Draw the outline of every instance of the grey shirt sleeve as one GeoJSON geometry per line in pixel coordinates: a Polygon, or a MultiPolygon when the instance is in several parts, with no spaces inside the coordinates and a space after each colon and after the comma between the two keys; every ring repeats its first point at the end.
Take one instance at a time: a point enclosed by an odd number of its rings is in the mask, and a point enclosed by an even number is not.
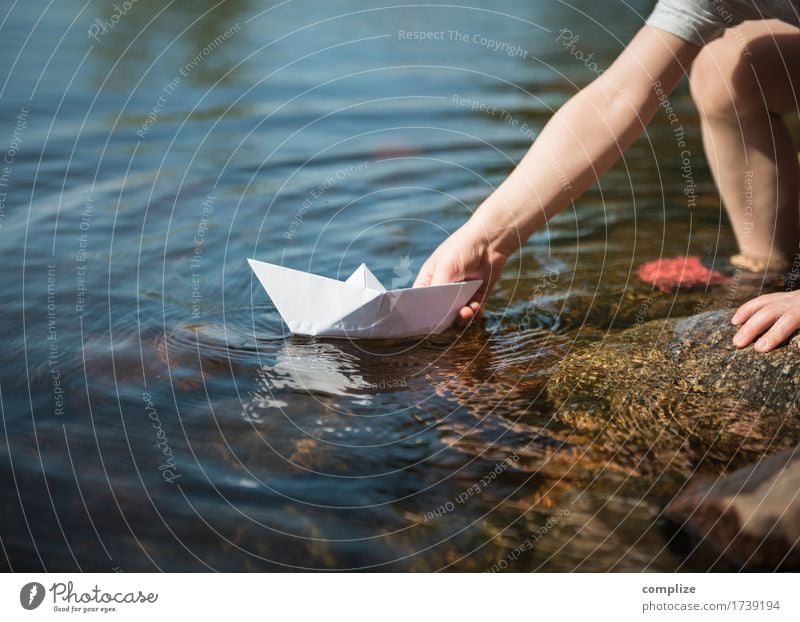
{"type": "Polygon", "coordinates": [[[659,0],[645,23],[668,32],[698,46],[702,46],[721,36],[725,28],[737,25],[742,20],[726,9],[726,3],[721,0],[659,0]]]}

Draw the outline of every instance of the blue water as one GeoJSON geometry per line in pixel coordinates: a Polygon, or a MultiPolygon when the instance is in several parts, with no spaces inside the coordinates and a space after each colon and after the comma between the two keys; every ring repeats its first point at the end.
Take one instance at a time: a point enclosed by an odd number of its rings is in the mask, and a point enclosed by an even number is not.
{"type": "Polygon", "coordinates": [[[734,251],[696,141],[697,121],[685,88],[672,98],[691,136],[701,210],[688,211],[671,127],[661,118],[603,181],[529,242],[507,266],[481,326],[414,343],[354,342],[292,337],[246,265],[247,256],[342,279],[365,260],[383,282],[407,285],[428,255],[510,171],[553,110],[593,76],[557,39],[563,27],[580,34],[579,46],[605,67],[640,25],[653,2],[614,4],[504,1],[453,6],[380,6],[370,2],[174,3],[139,0],[112,24],[113,3],[5,2],[0,25],[0,156],[7,156],[0,220],[1,400],[2,405],[0,568],[19,570],[266,570],[297,569],[486,570],[530,537],[536,544],[508,564],[516,570],[690,570],[656,518],[665,494],[646,480],[582,459],[587,442],[571,438],[543,394],[550,369],[569,348],[603,335],[609,315],[592,315],[593,305],[639,287],[632,273],[641,260],[691,251],[711,258],[734,251]],[[444,32],[441,39],[407,40],[400,32],[444,32]],[[487,115],[480,103],[504,112],[487,115]]]}

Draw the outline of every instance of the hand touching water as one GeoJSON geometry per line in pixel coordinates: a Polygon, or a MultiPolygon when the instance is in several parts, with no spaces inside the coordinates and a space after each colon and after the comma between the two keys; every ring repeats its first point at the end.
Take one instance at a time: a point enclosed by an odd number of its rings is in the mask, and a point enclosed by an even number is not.
{"type": "Polygon", "coordinates": [[[450,283],[461,281],[482,279],[483,283],[477,291],[468,305],[461,309],[456,321],[460,323],[467,323],[482,313],[484,301],[495,285],[508,258],[505,254],[491,245],[483,232],[468,222],[443,242],[424,263],[414,284],[415,287],[450,283]]]}
{"type": "Polygon", "coordinates": [[[748,345],[761,335],[755,344],[754,349],[760,352],[767,352],[779,346],[791,336],[796,330],[800,329],[800,291],[762,295],[746,303],[739,308],[732,319],[733,324],[741,327],[734,338],[734,343],[737,347],[742,348],[748,345]]]}

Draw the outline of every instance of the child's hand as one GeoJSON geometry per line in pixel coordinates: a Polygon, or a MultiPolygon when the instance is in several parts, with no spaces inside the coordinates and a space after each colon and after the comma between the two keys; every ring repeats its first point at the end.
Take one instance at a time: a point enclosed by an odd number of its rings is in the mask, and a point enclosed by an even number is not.
{"type": "Polygon", "coordinates": [[[746,303],[739,308],[732,319],[733,324],[741,327],[735,336],[733,341],[735,346],[742,348],[754,341],[758,336],[764,334],[755,342],[754,350],[761,352],[767,352],[782,344],[800,327],[800,291],[785,293],[775,293],[760,296],[746,303]]]}
{"type": "Polygon", "coordinates": [[[507,256],[491,246],[484,233],[478,230],[471,222],[467,222],[442,243],[424,263],[414,284],[415,287],[481,279],[483,282],[470,303],[461,309],[456,321],[463,324],[481,315],[485,298],[492,290],[507,260],[507,256]]]}

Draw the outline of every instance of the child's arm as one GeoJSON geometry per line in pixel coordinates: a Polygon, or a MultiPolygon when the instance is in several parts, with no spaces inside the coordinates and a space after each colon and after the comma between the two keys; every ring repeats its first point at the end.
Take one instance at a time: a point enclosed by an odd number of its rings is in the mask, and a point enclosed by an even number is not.
{"type": "Polygon", "coordinates": [[[507,258],[552,216],[562,210],[608,170],[641,133],[657,111],[661,102],[678,84],[700,48],[655,27],[644,26],[608,70],[564,104],[551,119],[517,167],[501,185],[476,211],[467,223],[441,244],[422,267],[415,286],[435,284],[475,278],[484,279],[484,286],[477,292],[473,303],[461,310],[460,319],[465,322],[477,314],[486,295],[491,291],[507,258]]]}
{"type": "Polygon", "coordinates": [[[747,346],[761,335],[754,347],[758,352],[766,352],[775,348],[784,342],[796,331],[800,328],[800,291],[762,295],[742,305],[733,316],[733,324],[741,327],[734,338],[734,345],[740,348],[747,346]]]}

